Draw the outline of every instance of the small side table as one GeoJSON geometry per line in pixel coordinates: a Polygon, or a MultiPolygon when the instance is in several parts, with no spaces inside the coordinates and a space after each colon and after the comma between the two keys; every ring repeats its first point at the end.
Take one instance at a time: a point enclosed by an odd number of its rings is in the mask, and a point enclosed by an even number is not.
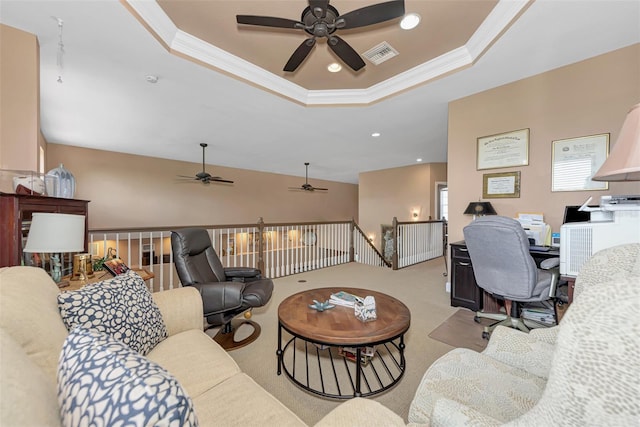
{"type": "MultiPolygon", "coordinates": [[[[86,280],[70,280],[72,276],[64,276],[58,285],[61,291],[72,291],[77,290],[88,284],[96,283],[114,277],[107,270],[95,271],[93,275],[86,280]]],[[[132,270],[138,274],[145,282],[155,277],[154,273],[143,269],[132,268],[132,270]]]]}

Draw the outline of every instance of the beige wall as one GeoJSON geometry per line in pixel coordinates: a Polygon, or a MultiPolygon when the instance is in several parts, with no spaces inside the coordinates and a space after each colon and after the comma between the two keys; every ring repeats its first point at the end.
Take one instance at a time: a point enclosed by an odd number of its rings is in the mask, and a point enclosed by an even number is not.
{"type": "Polygon", "coordinates": [[[39,171],[39,149],[40,143],[45,144],[43,139],[39,141],[39,48],[36,36],[8,26],[0,24],[0,169],[7,169],[39,171]]]}
{"type": "Polygon", "coordinates": [[[89,200],[89,227],[93,229],[125,227],[140,227],[256,223],[261,216],[267,222],[329,221],[357,219],[358,185],[311,179],[311,184],[328,188],[328,192],[289,191],[287,187],[296,187],[304,184],[304,177],[298,177],[207,165],[206,170],[210,173],[236,182],[232,185],[214,184],[204,185],[198,182],[177,180],[176,175],[194,175],[203,168],[200,163],[191,163],[54,144],[49,142],[47,157],[47,171],[62,163],[76,178],[76,198],[89,200]]]}
{"type": "Polygon", "coordinates": [[[557,232],[561,224],[565,205],[581,204],[591,195],[597,205],[602,194],[640,194],[640,182],[610,183],[607,191],[551,192],[552,141],[561,139],[606,133],[610,133],[610,144],[614,145],[624,119],[629,108],[640,101],[640,44],[632,46],[449,103],[448,157],[449,161],[448,181],[449,195],[449,239],[451,242],[463,239],[462,228],[472,219],[462,213],[469,202],[478,200],[482,195],[483,173],[521,171],[521,198],[489,199],[499,215],[515,216],[517,212],[544,212],[546,222],[557,232]],[[529,166],[476,171],[476,141],[478,137],[506,132],[525,128],[530,128],[529,166]]]}
{"type": "Polygon", "coordinates": [[[398,221],[409,221],[414,220],[412,215],[415,210],[419,215],[415,220],[426,221],[430,216],[435,219],[435,198],[434,194],[436,182],[447,182],[447,165],[443,163],[436,163],[432,164],[423,164],[359,173],[359,225],[367,236],[373,235],[377,246],[379,247],[381,224],[391,224],[393,217],[397,217],[398,221]]]}

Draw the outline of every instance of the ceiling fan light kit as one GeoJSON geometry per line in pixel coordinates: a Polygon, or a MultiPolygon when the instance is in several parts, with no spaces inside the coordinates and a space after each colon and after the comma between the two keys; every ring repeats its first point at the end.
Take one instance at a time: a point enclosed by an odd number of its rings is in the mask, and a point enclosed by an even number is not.
{"type": "Polygon", "coordinates": [[[287,72],[294,72],[308,56],[315,45],[317,38],[326,38],[328,47],[347,65],[354,71],[358,71],[364,67],[365,63],[360,56],[346,41],[334,34],[338,29],[345,30],[373,25],[395,19],[404,16],[405,11],[404,0],[395,0],[363,7],[341,15],[336,8],[330,5],[328,0],[308,0],[308,5],[302,12],[300,21],[275,17],[247,15],[236,15],[238,24],[303,30],[311,36],[303,41],[293,53],[283,68],[287,72]]]}
{"type": "Polygon", "coordinates": [[[305,162],[305,183],[299,187],[289,187],[290,190],[300,190],[313,192],[314,191],[328,191],[328,189],[326,188],[315,187],[308,183],[308,172],[309,162],[305,162]]]}
{"type": "Polygon", "coordinates": [[[202,148],[202,171],[194,175],[196,176],[190,176],[178,175],[179,178],[184,178],[188,179],[192,181],[199,181],[204,184],[208,184],[212,182],[225,183],[233,184],[235,182],[230,180],[226,180],[218,176],[213,176],[205,171],[205,150],[208,144],[204,143],[199,143],[202,148]]]}

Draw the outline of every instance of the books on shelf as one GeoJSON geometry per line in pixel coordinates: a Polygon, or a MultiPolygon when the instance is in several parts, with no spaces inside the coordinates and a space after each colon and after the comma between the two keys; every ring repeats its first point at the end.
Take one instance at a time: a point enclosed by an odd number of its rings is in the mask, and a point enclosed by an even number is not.
{"type": "Polygon", "coordinates": [[[329,302],[332,304],[353,308],[355,304],[356,298],[361,298],[357,296],[344,291],[340,291],[332,294],[330,296],[329,302]]]}

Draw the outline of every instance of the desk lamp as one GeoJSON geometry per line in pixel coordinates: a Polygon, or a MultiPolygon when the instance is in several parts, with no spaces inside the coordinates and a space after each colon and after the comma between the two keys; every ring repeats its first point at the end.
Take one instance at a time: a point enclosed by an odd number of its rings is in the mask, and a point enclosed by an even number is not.
{"type": "Polygon", "coordinates": [[[615,145],[613,147],[609,156],[600,168],[592,178],[595,181],[640,181],[640,104],[636,104],[631,109],[626,117],[615,145]]]}
{"type": "Polygon", "coordinates": [[[479,202],[470,202],[464,212],[465,215],[473,215],[473,220],[475,220],[477,216],[492,215],[496,215],[497,213],[492,206],[490,202],[483,202],[477,201],[479,202]]]}
{"type": "Polygon", "coordinates": [[[51,276],[56,283],[59,283],[62,277],[60,254],[71,252],[79,252],[84,250],[85,236],[85,216],[81,215],[62,214],[54,213],[33,213],[26,245],[22,251],[29,253],[50,253],[51,271],[51,276]]]}

